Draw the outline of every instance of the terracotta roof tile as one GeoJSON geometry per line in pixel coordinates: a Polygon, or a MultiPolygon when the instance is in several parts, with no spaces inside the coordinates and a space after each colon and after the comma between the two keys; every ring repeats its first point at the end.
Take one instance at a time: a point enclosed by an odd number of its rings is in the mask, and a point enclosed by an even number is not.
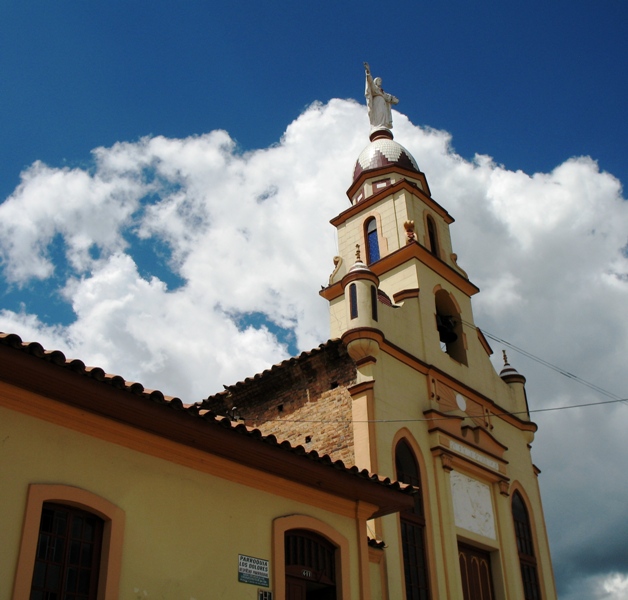
{"type": "Polygon", "coordinates": [[[342,345],[341,339],[337,338],[328,341],[309,351],[304,351],[297,356],[289,358],[270,367],[270,368],[263,371],[236,383],[231,385],[224,385],[224,391],[211,395],[199,404],[226,396],[231,392],[236,391],[254,384],[262,379],[305,361],[317,354],[321,353],[338,346],[342,345]]]}
{"type": "MultiPolygon", "coordinates": [[[[216,414],[209,410],[202,409],[199,404],[186,405],[177,397],[167,396],[158,390],[146,389],[140,383],[127,381],[122,376],[109,374],[99,367],[88,367],[79,359],[67,359],[62,351],[46,351],[38,342],[25,342],[16,334],[0,332],[0,346],[7,346],[53,364],[61,368],[69,370],[80,376],[87,377],[103,385],[108,385],[157,404],[166,405],[173,410],[184,411],[192,417],[211,423],[215,423],[233,432],[275,447],[295,455],[301,455],[312,461],[323,464],[361,479],[366,479],[383,486],[409,494],[413,494],[417,491],[409,485],[376,475],[365,469],[360,469],[355,466],[348,467],[340,460],[333,461],[328,455],[320,455],[314,450],[309,452],[301,445],[294,446],[286,440],[279,442],[274,435],[265,435],[258,429],[248,427],[241,423],[233,422],[228,417],[216,414]]],[[[331,340],[308,352],[303,352],[297,357],[290,358],[251,378],[248,378],[234,386],[244,385],[261,377],[265,374],[288,366],[334,345],[340,344],[340,340],[331,340]]]]}

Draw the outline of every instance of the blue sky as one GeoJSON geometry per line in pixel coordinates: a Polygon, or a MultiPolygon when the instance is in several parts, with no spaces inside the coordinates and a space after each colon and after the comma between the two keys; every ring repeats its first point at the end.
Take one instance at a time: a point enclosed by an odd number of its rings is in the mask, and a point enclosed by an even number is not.
{"type": "MultiPolygon", "coordinates": [[[[456,218],[451,237],[461,265],[483,292],[474,298],[474,316],[479,327],[603,388],[616,398],[627,397],[625,357],[628,353],[628,204],[621,184],[626,184],[628,4],[622,1],[488,2],[299,2],[117,1],[3,1],[0,8],[0,328],[192,402],[328,338],[327,304],[316,294],[333,268],[335,233],[328,221],[346,207],[353,163],[367,141],[363,60],[400,101],[394,116],[395,138],[410,150],[427,177],[435,199],[456,218]]],[[[628,533],[625,424],[627,407],[622,404],[536,414],[540,428],[534,443],[560,596],[562,600],[619,599],[628,596],[628,533]]],[[[569,406],[609,399],[509,350],[510,362],[525,374],[532,407],[569,406]]]]}
{"type": "Polygon", "coordinates": [[[264,147],[279,140],[286,124],[314,100],[360,97],[362,61],[368,60],[403,103],[399,108],[415,123],[445,129],[453,133],[455,149],[464,157],[486,152],[511,169],[544,170],[573,155],[591,155],[625,182],[628,172],[624,159],[628,134],[624,108],[627,95],[628,7],[622,1],[488,2],[400,2],[387,9],[378,2],[247,2],[219,3],[191,0],[176,3],[157,0],[32,2],[5,0],[0,7],[0,81],[2,148],[0,157],[1,191],[6,195],[17,183],[20,169],[38,159],[57,165],[80,163],[94,147],[151,134],[181,137],[223,127],[246,149],[264,147]]]}

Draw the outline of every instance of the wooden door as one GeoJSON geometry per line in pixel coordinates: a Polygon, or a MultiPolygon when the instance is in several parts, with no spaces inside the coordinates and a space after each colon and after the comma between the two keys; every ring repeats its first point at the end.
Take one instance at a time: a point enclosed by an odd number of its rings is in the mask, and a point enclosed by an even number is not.
{"type": "Polygon", "coordinates": [[[493,600],[494,596],[493,594],[491,570],[490,565],[490,553],[484,551],[464,544],[459,544],[459,558],[464,600],[493,600]]]}
{"type": "Polygon", "coordinates": [[[288,576],[286,578],[286,600],[306,600],[307,589],[305,581],[292,577],[288,576]]]}

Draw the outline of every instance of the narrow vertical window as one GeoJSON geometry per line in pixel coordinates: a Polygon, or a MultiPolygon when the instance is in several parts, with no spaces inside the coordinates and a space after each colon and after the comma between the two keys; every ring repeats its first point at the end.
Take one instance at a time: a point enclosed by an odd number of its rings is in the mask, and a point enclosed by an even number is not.
{"type": "Polygon", "coordinates": [[[349,290],[350,312],[350,319],[354,319],[358,317],[357,296],[357,292],[356,283],[351,283],[349,290]]]}
{"type": "Polygon", "coordinates": [[[421,490],[415,497],[415,504],[413,509],[402,512],[400,516],[406,593],[406,600],[427,600],[429,596],[429,590],[427,572],[427,563],[425,543],[425,518],[422,497],[421,482],[419,468],[413,453],[407,442],[403,440],[398,443],[395,453],[395,458],[397,477],[399,481],[413,485],[421,490]]]}
{"type": "Polygon", "coordinates": [[[67,600],[91,600],[97,597],[100,557],[104,521],[97,516],[73,507],[44,502],[41,517],[37,549],[30,595],[30,600],[44,600],[60,598],[67,600]]]}
{"type": "Polygon", "coordinates": [[[377,304],[378,300],[377,295],[377,289],[375,286],[371,286],[371,300],[372,316],[372,320],[377,321],[378,319],[378,315],[377,304]]]}
{"type": "Polygon", "coordinates": [[[368,264],[378,261],[380,257],[379,245],[378,240],[377,223],[375,218],[370,218],[366,224],[366,240],[368,264]]]}
{"type": "Polygon", "coordinates": [[[432,217],[428,215],[426,219],[427,223],[427,227],[429,243],[430,247],[430,252],[437,257],[439,257],[438,240],[436,229],[436,225],[432,217]]]}
{"type": "Polygon", "coordinates": [[[538,578],[536,560],[534,553],[534,548],[532,534],[528,512],[522,497],[519,492],[515,492],[512,501],[512,512],[515,530],[525,600],[541,600],[538,578]]]}

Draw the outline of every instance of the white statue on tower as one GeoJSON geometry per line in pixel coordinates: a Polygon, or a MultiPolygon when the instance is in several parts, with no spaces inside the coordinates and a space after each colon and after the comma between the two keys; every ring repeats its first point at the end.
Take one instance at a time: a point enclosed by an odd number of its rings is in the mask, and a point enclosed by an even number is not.
{"type": "Polygon", "coordinates": [[[371,74],[369,64],[365,62],[364,64],[366,75],[366,80],[365,95],[367,102],[368,113],[372,131],[383,128],[388,130],[392,129],[392,117],[391,104],[398,104],[399,100],[394,96],[383,91],[381,86],[382,80],[378,77],[374,79],[371,74]]]}

